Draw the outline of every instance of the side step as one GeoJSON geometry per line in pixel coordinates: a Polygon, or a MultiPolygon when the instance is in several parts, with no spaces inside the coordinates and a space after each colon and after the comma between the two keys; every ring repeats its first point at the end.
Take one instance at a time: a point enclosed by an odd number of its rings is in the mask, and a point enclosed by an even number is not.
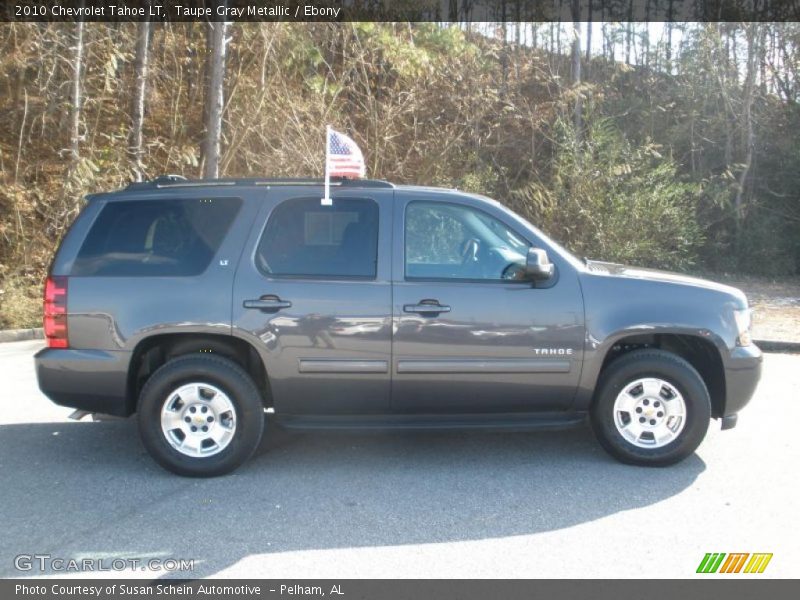
{"type": "Polygon", "coordinates": [[[279,425],[289,430],[319,430],[361,432],[404,431],[466,430],[515,431],[557,430],[580,426],[585,422],[586,412],[554,412],[550,413],[460,414],[456,415],[397,415],[335,416],[276,415],[272,418],[279,425]]]}

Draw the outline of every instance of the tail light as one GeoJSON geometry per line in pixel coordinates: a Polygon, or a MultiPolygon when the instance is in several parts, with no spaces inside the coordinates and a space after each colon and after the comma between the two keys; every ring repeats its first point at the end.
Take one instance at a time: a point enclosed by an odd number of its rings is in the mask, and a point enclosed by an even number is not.
{"type": "Polygon", "coordinates": [[[45,285],[44,302],[44,312],[43,325],[48,347],[53,348],[69,348],[67,325],[67,286],[68,278],[64,276],[52,276],[47,278],[45,285]]]}

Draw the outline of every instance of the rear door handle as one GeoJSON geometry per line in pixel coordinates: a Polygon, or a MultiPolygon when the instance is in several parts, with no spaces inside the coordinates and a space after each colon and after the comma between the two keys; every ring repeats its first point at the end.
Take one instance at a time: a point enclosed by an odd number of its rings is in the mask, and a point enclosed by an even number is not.
{"type": "Polygon", "coordinates": [[[436,300],[425,299],[427,300],[422,300],[417,304],[407,304],[403,306],[403,311],[407,313],[414,313],[426,315],[432,315],[442,313],[447,313],[451,311],[451,306],[442,305],[436,300]]]}
{"type": "Polygon", "coordinates": [[[275,311],[291,307],[292,303],[289,301],[281,300],[277,295],[264,295],[257,299],[244,300],[243,307],[249,309],[256,309],[264,311],[275,311]]]}

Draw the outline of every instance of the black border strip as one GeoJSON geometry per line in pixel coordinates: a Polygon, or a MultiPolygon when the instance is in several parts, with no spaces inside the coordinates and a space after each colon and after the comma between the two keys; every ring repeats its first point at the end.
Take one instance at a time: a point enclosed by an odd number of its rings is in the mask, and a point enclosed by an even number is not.
{"type": "Polygon", "coordinates": [[[305,0],[5,0],[0,11],[0,21],[59,22],[72,22],[80,19],[99,22],[112,21],[192,22],[196,21],[269,22],[279,21],[314,22],[386,21],[449,22],[535,22],[544,21],[667,22],[800,21],[800,0],[305,0]]]}
{"type": "MultiPolygon", "coordinates": [[[[135,597],[139,600],[184,600],[189,599],[236,600],[292,598],[331,598],[337,600],[425,600],[484,600],[488,598],[501,598],[505,600],[556,600],[560,598],[602,600],[636,599],[645,597],[649,600],[712,600],[719,597],[728,600],[767,598],[771,600],[793,600],[800,595],[800,581],[764,579],[759,575],[721,576],[709,573],[692,580],[384,580],[240,580],[108,580],[58,579],[36,580],[0,580],[0,596],[5,599],[17,598],[57,600],[80,600],[92,598],[104,600],[135,597]],[[122,586],[135,587],[145,592],[133,595],[120,593],[122,586]],[[18,586],[25,586],[29,589],[39,588],[40,592],[20,593],[18,586]],[[82,587],[87,589],[85,593],[66,593],[82,587]],[[325,594],[308,593],[309,589],[321,589],[325,594]]],[[[575,561],[576,572],[580,571],[580,561],[575,561]]]]}

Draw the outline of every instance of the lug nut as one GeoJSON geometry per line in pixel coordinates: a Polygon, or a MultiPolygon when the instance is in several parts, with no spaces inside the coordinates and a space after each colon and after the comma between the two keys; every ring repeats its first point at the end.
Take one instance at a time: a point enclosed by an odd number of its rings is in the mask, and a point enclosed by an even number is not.
{"type": "Polygon", "coordinates": [[[192,432],[196,432],[197,431],[197,427],[196,426],[192,426],[191,429],[192,432]]]}
{"type": "Polygon", "coordinates": [[[642,413],[642,409],[641,407],[637,407],[636,409],[636,413],[642,413]]]}
{"type": "Polygon", "coordinates": [[[664,413],[660,411],[657,414],[658,417],[663,417],[664,413]]]}
{"type": "Polygon", "coordinates": [[[187,418],[186,416],[184,420],[186,421],[185,422],[189,423],[191,422],[191,418],[187,416],[187,418]]]}
{"type": "Polygon", "coordinates": [[[207,426],[203,426],[202,429],[203,432],[207,432],[208,431],[208,427],[207,426]]]}
{"type": "Polygon", "coordinates": [[[191,413],[195,413],[196,411],[196,407],[192,406],[191,408],[190,406],[190,411],[191,413]]]}
{"type": "Polygon", "coordinates": [[[654,405],[657,409],[660,405],[660,404],[657,400],[655,403],[654,401],[654,405]]]}
{"type": "Polygon", "coordinates": [[[657,424],[656,423],[656,420],[652,419],[651,421],[650,419],[650,424],[653,425],[657,424]]]}
{"type": "Polygon", "coordinates": [[[208,416],[207,418],[207,422],[212,423],[214,419],[213,416],[208,416]]]}
{"type": "Polygon", "coordinates": [[[643,417],[639,417],[641,418],[639,419],[640,423],[643,423],[647,420],[643,417]]]}
{"type": "Polygon", "coordinates": [[[201,408],[201,412],[204,413],[206,413],[208,409],[205,406],[201,408]]]}
{"type": "Polygon", "coordinates": [[[645,399],[643,402],[643,403],[645,406],[649,405],[649,400],[645,399]]]}

